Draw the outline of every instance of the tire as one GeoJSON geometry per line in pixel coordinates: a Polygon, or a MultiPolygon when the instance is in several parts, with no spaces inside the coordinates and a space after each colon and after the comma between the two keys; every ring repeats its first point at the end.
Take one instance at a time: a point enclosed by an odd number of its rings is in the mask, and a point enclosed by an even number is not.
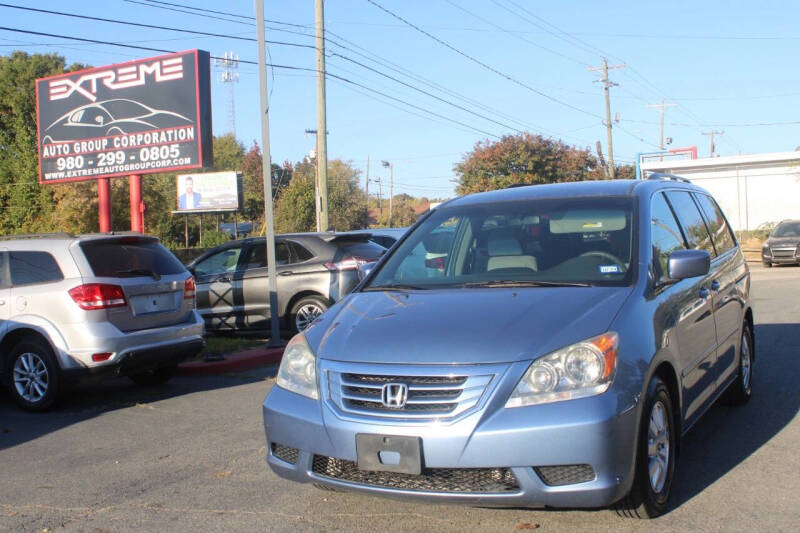
{"type": "Polygon", "coordinates": [[[168,381],[175,375],[177,368],[176,366],[170,366],[168,367],[158,368],[129,376],[133,382],[140,386],[155,386],[164,384],[168,381]]]}
{"type": "Polygon", "coordinates": [[[50,346],[41,339],[23,339],[11,351],[9,359],[9,391],[15,402],[23,409],[34,412],[44,411],[52,407],[58,398],[60,392],[61,382],[60,369],[50,346]]]}
{"type": "Polygon", "coordinates": [[[725,402],[729,405],[741,406],[747,403],[752,395],[752,383],[754,356],[755,352],[754,346],[753,337],[749,324],[745,323],[743,327],[739,353],[740,355],[737,376],[735,381],[730,385],[723,398],[725,402]]]}
{"type": "Polygon", "coordinates": [[[618,505],[618,513],[633,518],[656,518],[665,512],[669,498],[675,471],[677,444],[677,436],[670,393],[662,380],[656,375],[649,384],[644,406],[637,445],[635,475],[632,490],[618,505]],[[651,475],[651,469],[656,471],[651,475]]]}
{"type": "Polygon", "coordinates": [[[318,316],[325,312],[329,307],[329,303],[323,298],[319,296],[307,296],[297,300],[290,310],[288,323],[290,329],[293,333],[297,333],[307,328],[313,321],[318,316]]]}

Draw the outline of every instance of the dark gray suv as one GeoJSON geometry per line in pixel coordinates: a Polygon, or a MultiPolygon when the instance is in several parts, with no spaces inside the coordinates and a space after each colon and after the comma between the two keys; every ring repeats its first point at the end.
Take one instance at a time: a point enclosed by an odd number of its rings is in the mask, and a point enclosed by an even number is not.
{"type": "MultiPolygon", "coordinates": [[[[351,291],[358,284],[358,267],[364,263],[376,261],[386,250],[369,240],[370,234],[305,233],[276,235],[279,316],[285,329],[296,332],[304,329],[333,303],[351,291]]],[[[205,321],[206,329],[211,331],[252,330],[264,330],[269,328],[270,311],[268,293],[268,272],[264,238],[249,238],[223,244],[203,254],[189,265],[189,269],[197,278],[197,309],[205,321]]]]}
{"type": "Polygon", "coordinates": [[[616,503],[635,516],[654,517],[665,511],[674,478],[679,440],[720,396],[738,405],[750,399],[754,351],[749,269],[719,206],[706,191],[686,181],[661,175],[649,180],[566,183],[515,188],[465,196],[443,204],[422,218],[380,261],[355,290],[287,344],[274,386],[262,405],[269,467],[284,478],[373,494],[490,506],[600,507],[616,503]]]}
{"type": "Polygon", "coordinates": [[[783,220],[773,229],[768,238],[762,245],[762,262],[766,267],[770,267],[774,264],[800,264],[800,220],[783,220]]]}

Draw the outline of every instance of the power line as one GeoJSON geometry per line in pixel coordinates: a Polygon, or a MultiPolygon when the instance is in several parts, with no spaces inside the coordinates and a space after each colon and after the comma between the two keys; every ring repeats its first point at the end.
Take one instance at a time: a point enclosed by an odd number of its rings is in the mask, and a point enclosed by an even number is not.
{"type": "Polygon", "coordinates": [[[507,29],[459,5],[451,0],[443,0],[448,4],[457,9],[492,26],[509,35],[540,49],[568,60],[585,66],[589,66],[589,64],[539,44],[514,33],[507,29]]]}
{"type": "Polygon", "coordinates": [[[445,47],[451,50],[472,62],[524,88],[549,100],[563,106],[596,118],[602,118],[601,116],[568,103],[534,88],[507,74],[485,63],[462,51],[403,18],[395,13],[382,6],[373,0],[365,0],[369,3],[393,17],[445,47]]]}
{"type": "MultiPolygon", "coordinates": [[[[74,18],[125,25],[131,26],[170,31],[213,37],[217,37],[238,40],[253,42],[258,41],[255,38],[224,34],[215,33],[149,24],[84,15],[34,8],[20,6],[2,3],[0,3],[0,7],[4,7],[28,11],[69,17],[74,18]]],[[[315,47],[311,45],[281,41],[275,41],[267,40],[266,43],[280,45],[314,49],[315,47]]]]}

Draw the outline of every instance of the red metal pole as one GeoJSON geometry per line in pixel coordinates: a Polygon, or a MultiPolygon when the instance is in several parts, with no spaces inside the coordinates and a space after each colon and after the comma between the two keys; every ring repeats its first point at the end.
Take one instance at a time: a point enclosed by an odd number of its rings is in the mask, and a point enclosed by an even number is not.
{"type": "Polygon", "coordinates": [[[111,194],[109,178],[100,178],[97,180],[98,202],[99,224],[99,230],[104,233],[112,231],[112,221],[111,198],[111,194]]]}
{"type": "Polygon", "coordinates": [[[142,182],[141,175],[131,175],[129,178],[130,202],[130,209],[131,231],[142,233],[144,233],[142,191],[142,182]]]}

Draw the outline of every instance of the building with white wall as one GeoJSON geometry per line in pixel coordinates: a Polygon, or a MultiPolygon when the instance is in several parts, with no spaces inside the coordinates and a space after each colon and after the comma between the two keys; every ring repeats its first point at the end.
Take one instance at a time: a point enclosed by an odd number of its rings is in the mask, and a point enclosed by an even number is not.
{"type": "Polygon", "coordinates": [[[659,161],[652,158],[641,163],[642,173],[662,172],[674,174],[687,178],[693,183],[706,189],[715,197],[735,230],[753,230],[764,224],[790,218],[800,219],[800,151],[794,151],[695,159],[669,160],[659,161]]]}

